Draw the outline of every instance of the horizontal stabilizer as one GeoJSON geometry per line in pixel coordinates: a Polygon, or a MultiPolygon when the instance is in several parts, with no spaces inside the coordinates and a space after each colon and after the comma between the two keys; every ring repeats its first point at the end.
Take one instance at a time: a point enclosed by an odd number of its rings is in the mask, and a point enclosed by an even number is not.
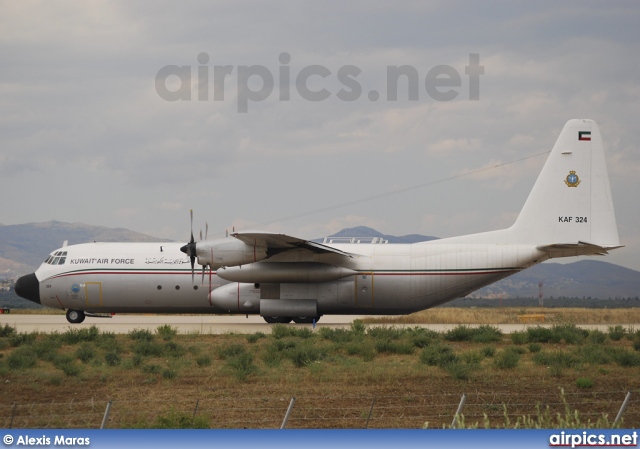
{"type": "Polygon", "coordinates": [[[585,242],[578,242],[576,243],[561,243],[537,246],[537,249],[544,252],[549,253],[552,258],[585,255],[606,255],[610,251],[624,246],[625,245],[609,246],[602,246],[585,242]]]}

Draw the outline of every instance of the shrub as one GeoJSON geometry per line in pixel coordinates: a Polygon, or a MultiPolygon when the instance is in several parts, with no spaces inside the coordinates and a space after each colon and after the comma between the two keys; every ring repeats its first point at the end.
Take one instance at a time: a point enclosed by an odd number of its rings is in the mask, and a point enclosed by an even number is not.
{"type": "Polygon", "coordinates": [[[612,348],[611,354],[613,361],[617,364],[623,367],[635,367],[640,366],[640,354],[631,351],[625,348],[612,348]]]}
{"type": "Polygon", "coordinates": [[[7,337],[11,335],[16,333],[16,329],[8,324],[3,325],[5,326],[0,326],[0,337],[7,337]]]}
{"type": "Polygon", "coordinates": [[[554,337],[551,329],[539,326],[534,327],[529,327],[526,332],[527,338],[525,342],[530,342],[545,343],[552,342],[554,337]]]}
{"type": "Polygon", "coordinates": [[[469,351],[463,352],[460,356],[461,360],[465,362],[466,364],[475,366],[480,364],[484,357],[483,353],[479,351],[471,350],[473,351],[469,351]]]}
{"type": "Polygon", "coordinates": [[[32,346],[37,355],[39,359],[46,361],[52,362],[57,354],[57,350],[61,344],[60,340],[51,336],[46,336],[40,339],[32,346]]]}
{"type": "Polygon", "coordinates": [[[236,343],[221,347],[218,350],[218,355],[220,359],[224,360],[228,358],[237,356],[242,354],[246,352],[244,346],[236,343]]]}
{"type": "Polygon", "coordinates": [[[494,358],[494,364],[497,368],[502,369],[512,369],[516,367],[520,359],[520,354],[513,348],[506,348],[498,353],[494,358]]]}
{"type": "Polygon", "coordinates": [[[611,357],[609,349],[603,346],[599,345],[587,345],[581,348],[575,353],[585,362],[593,365],[602,364],[607,364],[611,362],[611,357]]]}
{"type": "Polygon", "coordinates": [[[145,329],[132,329],[128,334],[129,338],[133,340],[150,342],[154,340],[154,336],[149,330],[145,329]]]}
{"type": "Polygon", "coordinates": [[[132,358],[131,359],[131,365],[136,368],[141,366],[144,360],[143,356],[142,356],[138,354],[134,354],[132,358]]]}
{"type": "Polygon", "coordinates": [[[419,358],[420,362],[427,365],[434,366],[444,367],[450,363],[459,361],[458,357],[450,346],[442,345],[434,345],[423,348],[419,358]]]}
{"type": "Polygon", "coordinates": [[[363,340],[360,340],[352,342],[346,344],[345,347],[347,354],[352,355],[357,355],[362,357],[364,361],[370,361],[374,359],[376,355],[376,351],[373,344],[371,342],[363,340]]]}
{"type": "Polygon", "coordinates": [[[589,335],[589,331],[585,329],[579,328],[574,324],[565,324],[561,325],[556,325],[552,327],[551,331],[553,336],[552,341],[556,343],[563,341],[567,344],[578,344],[582,342],[589,335]]]}
{"type": "Polygon", "coordinates": [[[541,348],[541,345],[538,343],[530,343],[528,346],[529,351],[532,353],[536,353],[540,352],[541,348]]]}
{"type": "Polygon", "coordinates": [[[270,352],[264,352],[261,354],[261,358],[266,365],[273,368],[279,366],[284,357],[282,352],[276,351],[270,352]]]}
{"type": "Polygon", "coordinates": [[[481,353],[485,356],[483,357],[490,357],[488,358],[494,357],[496,350],[496,348],[492,346],[486,346],[481,349],[481,353]]]}
{"type": "Polygon", "coordinates": [[[237,380],[244,381],[248,378],[247,377],[257,372],[257,368],[253,362],[253,357],[251,353],[244,352],[244,353],[228,358],[226,362],[227,367],[232,371],[237,380]]]}
{"type": "Polygon", "coordinates": [[[288,339],[286,340],[277,340],[273,342],[272,343],[267,350],[271,351],[275,351],[280,352],[288,350],[294,348],[299,344],[296,340],[288,339]]]}
{"type": "Polygon", "coordinates": [[[474,330],[470,327],[465,325],[459,325],[454,328],[449,330],[444,333],[443,338],[448,341],[458,342],[465,341],[470,341],[474,334],[474,330]]]}
{"type": "Polygon", "coordinates": [[[15,349],[7,358],[6,361],[7,366],[13,370],[18,370],[30,368],[35,366],[37,362],[37,356],[33,348],[26,346],[15,349]]]}
{"type": "Polygon", "coordinates": [[[591,344],[598,345],[604,344],[606,340],[606,334],[598,329],[594,329],[594,330],[589,331],[588,338],[588,340],[591,344]]]}
{"type": "Polygon", "coordinates": [[[162,367],[160,365],[156,364],[149,364],[143,366],[142,369],[143,372],[149,374],[158,374],[162,371],[162,367]]]}
{"type": "Polygon", "coordinates": [[[13,333],[8,336],[9,343],[12,347],[16,347],[24,345],[29,345],[33,344],[36,340],[37,335],[36,331],[31,333],[13,333]]]}
{"type": "Polygon", "coordinates": [[[626,332],[623,326],[619,325],[615,325],[617,326],[610,326],[608,329],[609,338],[614,341],[618,341],[622,339],[624,336],[626,332]]]}
{"type": "Polygon", "coordinates": [[[592,388],[594,384],[594,382],[589,378],[578,378],[576,381],[576,386],[579,388],[592,388]]]}
{"type": "Polygon", "coordinates": [[[471,376],[473,370],[471,365],[459,362],[453,362],[446,365],[444,369],[456,380],[469,380],[471,376]]]}
{"type": "Polygon", "coordinates": [[[385,339],[383,340],[377,340],[375,343],[375,348],[378,353],[405,354],[409,354],[413,353],[414,349],[413,344],[408,343],[400,341],[394,341],[385,339]]]}
{"type": "Polygon", "coordinates": [[[160,343],[143,339],[137,341],[132,347],[132,351],[136,354],[143,356],[153,356],[157,357],[162,356],[164,352],[164,348],[160,343]]]}
{"type": "Polygon", "coordinates": [[[419,348],[423,348],[439,341],[440,339],[440,335],[438,332],[424,328],[416,327],[411,329],[410,336],[413,345],[419,348]]]}
{"type": "Polygon", "coordinates": [[[165,368],[162,372],[162,377],[165,379],[173,379],[178,376],[176,375],[178,374],[177,369],[168,367],[170,368],[165,368]]]}
{"type": "Polygon", "coordinates": [[[319,334],[322,339],[328,340],[337,343],[346,343],[352,341],[357,335],[347,329],[323,327],[319,329],[319,334]]]}
{"type": "Polygon", "coordinates": [[[110,366],[116,366],[120,364],[121,363],[121,359],[120,355],[116,352],[114,351],[110,351],[105,354],[105,362],[110,366]]]}
{"type": "Polygon", "coordinates": [[[196,362],[199,367],[201,367],[210,366],[212,362],[211,357],[207,355],[201,355],[196,358],[196,362]]]}
{"type": "Polygon", "coordinates": [[[517,331],[510,334],[510,337],[513,343],[517,345],[521,345],[526,343],[529,341],[528,336],[529,336],[528,332],[522,331],[517,331]]]}
{"type": "Polygon", "coordinates": [[[362,320],[358,319],[356,319],[351,323],[350,327],[350,331],[355,335],[364,335],[367,331],[367,327],[362,320]]]}
{"type": "Polygon", "coordinates": [[[287,355],[292,361],[294,365],[299,368],[307,366],[311,363],[318,361],[324,358],[325,354],[321,349],[308,345],[301,345],[289,351],[287,355]]]}
{"type": "Polygon", "coordinates": [[[291,337],[295,336],[295,331],[296,329],[292,326],[281,324],[274,324],[271,328],[271,336],[276,339],[281,339],[287,337],[291,337]]]}
{"type": "Polygon", "coordinates": [[[255,343],[260,339],[264,338],[267,336],[262,332],[255,332],[257,333],[249,334],[246,337],[246,338],[249,343],[255,343]]]}
{"type": "Polygon", "coordinates": [[[444,339],[450,341],[454,341],[458,342],[463,341],[470,341],[480,343],[488,343],[500,341],[502,337],[502,333],[498,328],[488,325],[484,325],[474,328],[462,325],[454,328],[444,333],[444,339]]]}
{"type": "Polygon", "coordinates": [[[152,428],[163,429],[206,429],[210,427],[208,421],[205,417],[199,416],[193,416],[189,414],[179,412],[172,408],[167,414],[158,416],[152,428]]]}
{"type": "Polygon", "coordinates": [[[185,348],[177,343],[172,341],[168,341],[164,346],[163,353],[164,354],[170,357],[177,358],[183,357],[186,353],[185,348]]]}
{"type": "Polygon", "coordinates": [[[538,365],[563,368],[574,368],[578,366],[580,361],[575,357],[569,353],[564,351],[555,351],[551,352],[543,351],[533,355],[533,362],[538,365]]]}
{"type": "Polygon", "coordinates": [[[85,342],[76,350],[76,357],[84,363],[87,363],[94,358],[95,354],[95,350],[93,346],[85,342]]]}
{"type": "Polygon", "coordinates": [[[73,358],[69,355],[60,355],[55,358],[53,363],[56,367],[64,372],[68,376],[75,376],[81,373],[81,367],[75,364],[73,358]]]}
{"type": "Polygon", "coordinates": [[[96,340],[100,336],[100,331],[94,324],[90,327],[86,328],[70,327],[68,330],[61,334],[61,338],[64,343],[71,345],[76,344],[82,342],[88,342],[96,340]]]}
{"type": "Polygon", "coordinates": [[[483,325],[475,328],[472,336],[472,342],[482,343],[486,343],[497,342],[501,340],[503,333],[499,328],[488,325],[483,325]]]}
{"type": "Polygon", "coordinates": [[[165,324],[160,326],[156,329],[156,332],[163,340],[168,341],[172,339],[173,339],[173,337],[177,335],[178,331],[178,329],[173,327],[169,324],[165,324]]]}
{"type": "Polygon", "coordinates": [[[114,333],[110,332],[102,332],[99,336],[95,341],[95,345],[100,348],[107,350],[119,350],[119,344],[114,333]]]}
{"type": "Polygon", "coordinates": [[[397,340],[403,337],[407,332],[405,329],[392,326],[379,326],[377,327],[372,327],[368,329],[367,334],[373,338],[379,340],[397,340]]]}

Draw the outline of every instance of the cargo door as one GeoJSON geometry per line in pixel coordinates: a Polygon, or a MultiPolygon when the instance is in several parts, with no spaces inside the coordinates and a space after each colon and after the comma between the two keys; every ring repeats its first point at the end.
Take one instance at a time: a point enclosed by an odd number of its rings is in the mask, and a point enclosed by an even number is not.
{"type": "Polygon", "coordinates": [[[85,288],[86,302],[87,306],[102,306],[102,282],[85,282],[85,288]]]}

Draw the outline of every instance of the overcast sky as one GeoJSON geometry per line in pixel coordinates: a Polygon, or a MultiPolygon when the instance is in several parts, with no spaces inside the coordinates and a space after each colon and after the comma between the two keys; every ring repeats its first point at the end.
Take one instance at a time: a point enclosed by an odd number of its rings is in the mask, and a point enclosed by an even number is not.
{"type": "Polygon", "coordinates": [[[194,209],[196,233],[208,221],[210,235],[224,234],[225,229],[265,229],[312,239],[350,226],[366,225],[391,235],[415,233],[445,237],[506,227],[516,218],[546,158],[546,154],[511,163],[550,150],[567,119],[588,117],[599,122],[605,145],[621,242],[627,246],[604,260],[640,270],[640,158],[636,136],[640,111],[640,3],[583,1],[515,2],[422,2],[321,1],[63,2],[0,1],[0,224],[13,224],[54,220],[127,228],[167,239],[188,240],[190,209],[194,209]],[[405,76],[399,80],[397,101],[388,90],[387,67],[405,66],[420,79],[411,89],[405,76]],[[445,100],[433,94],[431,75],[443,72],[453,87],[438,87],[456,98],[445,100]],[[362,203],[357,200],[420,185],[424,187],[362,203]],[[470,55],[478,55],[483,74],[472,75],[470,55]],[[443,181],[467,172],[507,163],[501,167],[443,181]],[[226,66],[230,74],[223,78],[214,67],[226,66]]]}

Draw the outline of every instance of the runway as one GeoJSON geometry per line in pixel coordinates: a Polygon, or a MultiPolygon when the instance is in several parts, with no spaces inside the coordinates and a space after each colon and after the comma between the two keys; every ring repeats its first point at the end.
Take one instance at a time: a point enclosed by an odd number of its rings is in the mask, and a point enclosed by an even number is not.
{"type": "MultiPolygon", "coordinates": [[[[66,331],[70,328],[86,328],[96,325],[101,331],[121,334],[125,334],[135,329],[145,329],[153,331],[159,326],[168,324],[176,328],[180,334],[218,334],[231,333],[248,334],[258,332],[270,333],[273,325],[267,323],[259,316],[225,316],[203,315],[116,315],[111,318],[95,318],[87,317],[82,324],[72,324],[67,321],[64,315],[48,315],[11,313],[0,315],[0,326],[7,324],[15,328],[19,332],[39,332],[48,333],[57,332],[61,333],[66,331]]],[[[348,328],[353,320],[365,318],[361,316],[330,315],[323,317],[315,327],[348,328]]],[[[506,334],[539,325],[552,326],[549,324],[499,324],[493,325],[506,334]]],[[[404,325],[393,324],[397,327],[424,327],[440,332],[454,328],[460,324],[412,324],[404,325]]],[[[584,328],[606,331],[610,325],[578,325],[584,328]]],[[[292,326],[313,328],[312,324],[288,324],[292,326]]],[[[384,326],[384,324],[371,324],[367,326],[384,326]]]]}

